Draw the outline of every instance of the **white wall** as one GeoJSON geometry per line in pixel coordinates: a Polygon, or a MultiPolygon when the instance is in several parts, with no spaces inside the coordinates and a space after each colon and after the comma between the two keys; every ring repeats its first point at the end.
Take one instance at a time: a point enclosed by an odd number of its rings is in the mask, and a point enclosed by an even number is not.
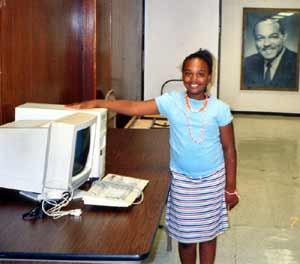
{"type": "Polygon", "coordinates": [[[225,101],[231,106],[232,110],[241,111],[279,112],[282,113],[300,113],[300,92],[275,91],[258,91],[240,90],[241,63],[242,53],[242,25],[243,7],[272,8],[300,8],[300,0],[250,0],[244,1],[222,0],[222,20],[221,53],[220,86],[220,98],[225,101]]]}
{"type": "MultiPolygon", "coordinates": [[[[160,87],[166,80],[176,78],[181,78],[181,63],[186,56],[200,48],[205,48],[211,51],[217,60],[218,59],[219,17],[219,0],[211,0],[207,1],[199,0],[145,0],[145,57],[144,80],[144,98],[147,99],[160,95],[160,87]]],[[[213,84],[210,90],[211,94],[216,94],[217,78],[217,73],[215,70],[213,84]]]]}

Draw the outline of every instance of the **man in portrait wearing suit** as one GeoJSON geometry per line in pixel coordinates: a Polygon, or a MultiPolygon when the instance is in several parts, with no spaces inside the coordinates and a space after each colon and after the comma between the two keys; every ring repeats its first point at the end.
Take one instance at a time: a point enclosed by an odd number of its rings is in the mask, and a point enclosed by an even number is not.
{"type": "Polygon", "coordinates": [[[272,19],[264,19],[257,23],[254,28],[254,34],[255,42],[258,53],[246,57],[244,61],[244,84],[247,88],[256,87],[289,88],[297,89],[297,53],[290,50],[285,46],[287,35],[280,21],[272,19]]]}

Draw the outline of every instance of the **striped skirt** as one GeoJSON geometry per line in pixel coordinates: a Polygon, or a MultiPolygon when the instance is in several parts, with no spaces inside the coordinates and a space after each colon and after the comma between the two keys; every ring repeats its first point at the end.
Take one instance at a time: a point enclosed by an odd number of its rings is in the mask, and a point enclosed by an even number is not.
{"type": "Polygon", "coordinates": [[[212,240],[218,235],[224,232],[229,226],[224,192],[225,184],[225,169],[223,168],[210,175],[197,179],[193,179],[184,175],[172,172],[172,179],[168,199],[166,213],[166,225],[169,236],[178,241],[184,243],[198,243],[212,240]]]}

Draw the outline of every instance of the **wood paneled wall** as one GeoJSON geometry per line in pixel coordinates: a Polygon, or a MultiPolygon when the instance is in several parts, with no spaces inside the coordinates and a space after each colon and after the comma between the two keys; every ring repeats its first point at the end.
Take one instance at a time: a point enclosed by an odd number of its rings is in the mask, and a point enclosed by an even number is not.
{"type": "Polygon", "coordinates": [[[84,19],[84,10],[83,5],[85,1],[91,5],[93,1],[77,0],[28,0],[24,1],[16,0],[5,1],[5,5],[1,9],[1,99],[1,124],[13,120],[14,116],[14,107],[25,102],[62,103],[67,103],[81,100],[92,96],[91,87],[83,77],[83,67],[89,68],[91,63],[83,59],[84,41],[83,29],[85,21],[84,19]],[[85,66],[82,62],[86,62],[85,66]]]}
{"type": "Polygon", "coordinates": [[[83,0],[82,7],[82,28],[81,30],[82,34],[81,38],[83,42],[82,47],[82,76],[83,80],[82,89],[81,88],[82,94],[81,99],[87,99],[96,98],[96,0],[83,0]]]}
{"type": "Polygon", "coordinates": [[[96,29],[96,66],[96,89],[98,94],[100,94],[99,97],[103,97],[112,87],[112,33],[112,27],[111,29],[112,21],[112,0],[97,0],[96,5],[96,22],[97,20],[96,29]]]}
{"type": "Polygon", "coordinates": [[[23,0],[0,0],[0,67],[0,124],[14,120],[14,107],[26,102],[57,103],[63,104],[95,98],[98,90],[104,95],[111,89],[114,89],[118,98],[141,99],[142,89],[142,48],[143,0],[23,0]]]}
{"type": "Polygon", "coordinates": [[[112,88],[115,92],[117,98],[136,99],[142,99],[143,39],[143,9],[144,7],[143,0],[97,0],[97,25],[96,30],[97,38],[97,42],[96,46],[97,52],[96,60],[97,64],[97,89],[102,91],[105,95],[112,88]]]}
{"type": "Polygon", "coordinates": [[[142,48],[143,32],[143,0],[113,0],[112,11],[112,87],[116,92],[117,96],[122,97],[120,98],[134,99],[138,100],[142,98],[142,67],[143,63],[142,58],[143,52],[142,48]]]}

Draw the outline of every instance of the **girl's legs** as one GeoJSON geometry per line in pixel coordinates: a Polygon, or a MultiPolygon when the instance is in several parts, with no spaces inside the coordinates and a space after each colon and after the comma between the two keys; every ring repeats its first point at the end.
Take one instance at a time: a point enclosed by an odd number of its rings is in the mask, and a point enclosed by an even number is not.
{"type": "MultiPolygon", "coordinates": [[[[200,263],[203,264],[213,264],[215,259],[216,252],[217,238],[214,239],[210,241],[199,243],[199,247],[200,263]]],[[[180,258],[182,264],[195,264],[196,262],[196,250],[197,244],[195,243],[188,244],[186,243],[180,243],[179,241],[178,245],[180,258]]]]}
{"type": "Polygon", "coordinates": [[[192,244],[182,243],[179,242],[178,245],[179,252],[180,258],[182,264],[195,264],[196,262],[196,248],[197,244],[193,243],[192,244]]]}
{"type": "Polygon", "coordinates": [[[210,241],[200,243],[199,245],[200,263],[203,264],[213,264],[215,259],[216,251],[217,238],[214,239],[210,241]]]}

